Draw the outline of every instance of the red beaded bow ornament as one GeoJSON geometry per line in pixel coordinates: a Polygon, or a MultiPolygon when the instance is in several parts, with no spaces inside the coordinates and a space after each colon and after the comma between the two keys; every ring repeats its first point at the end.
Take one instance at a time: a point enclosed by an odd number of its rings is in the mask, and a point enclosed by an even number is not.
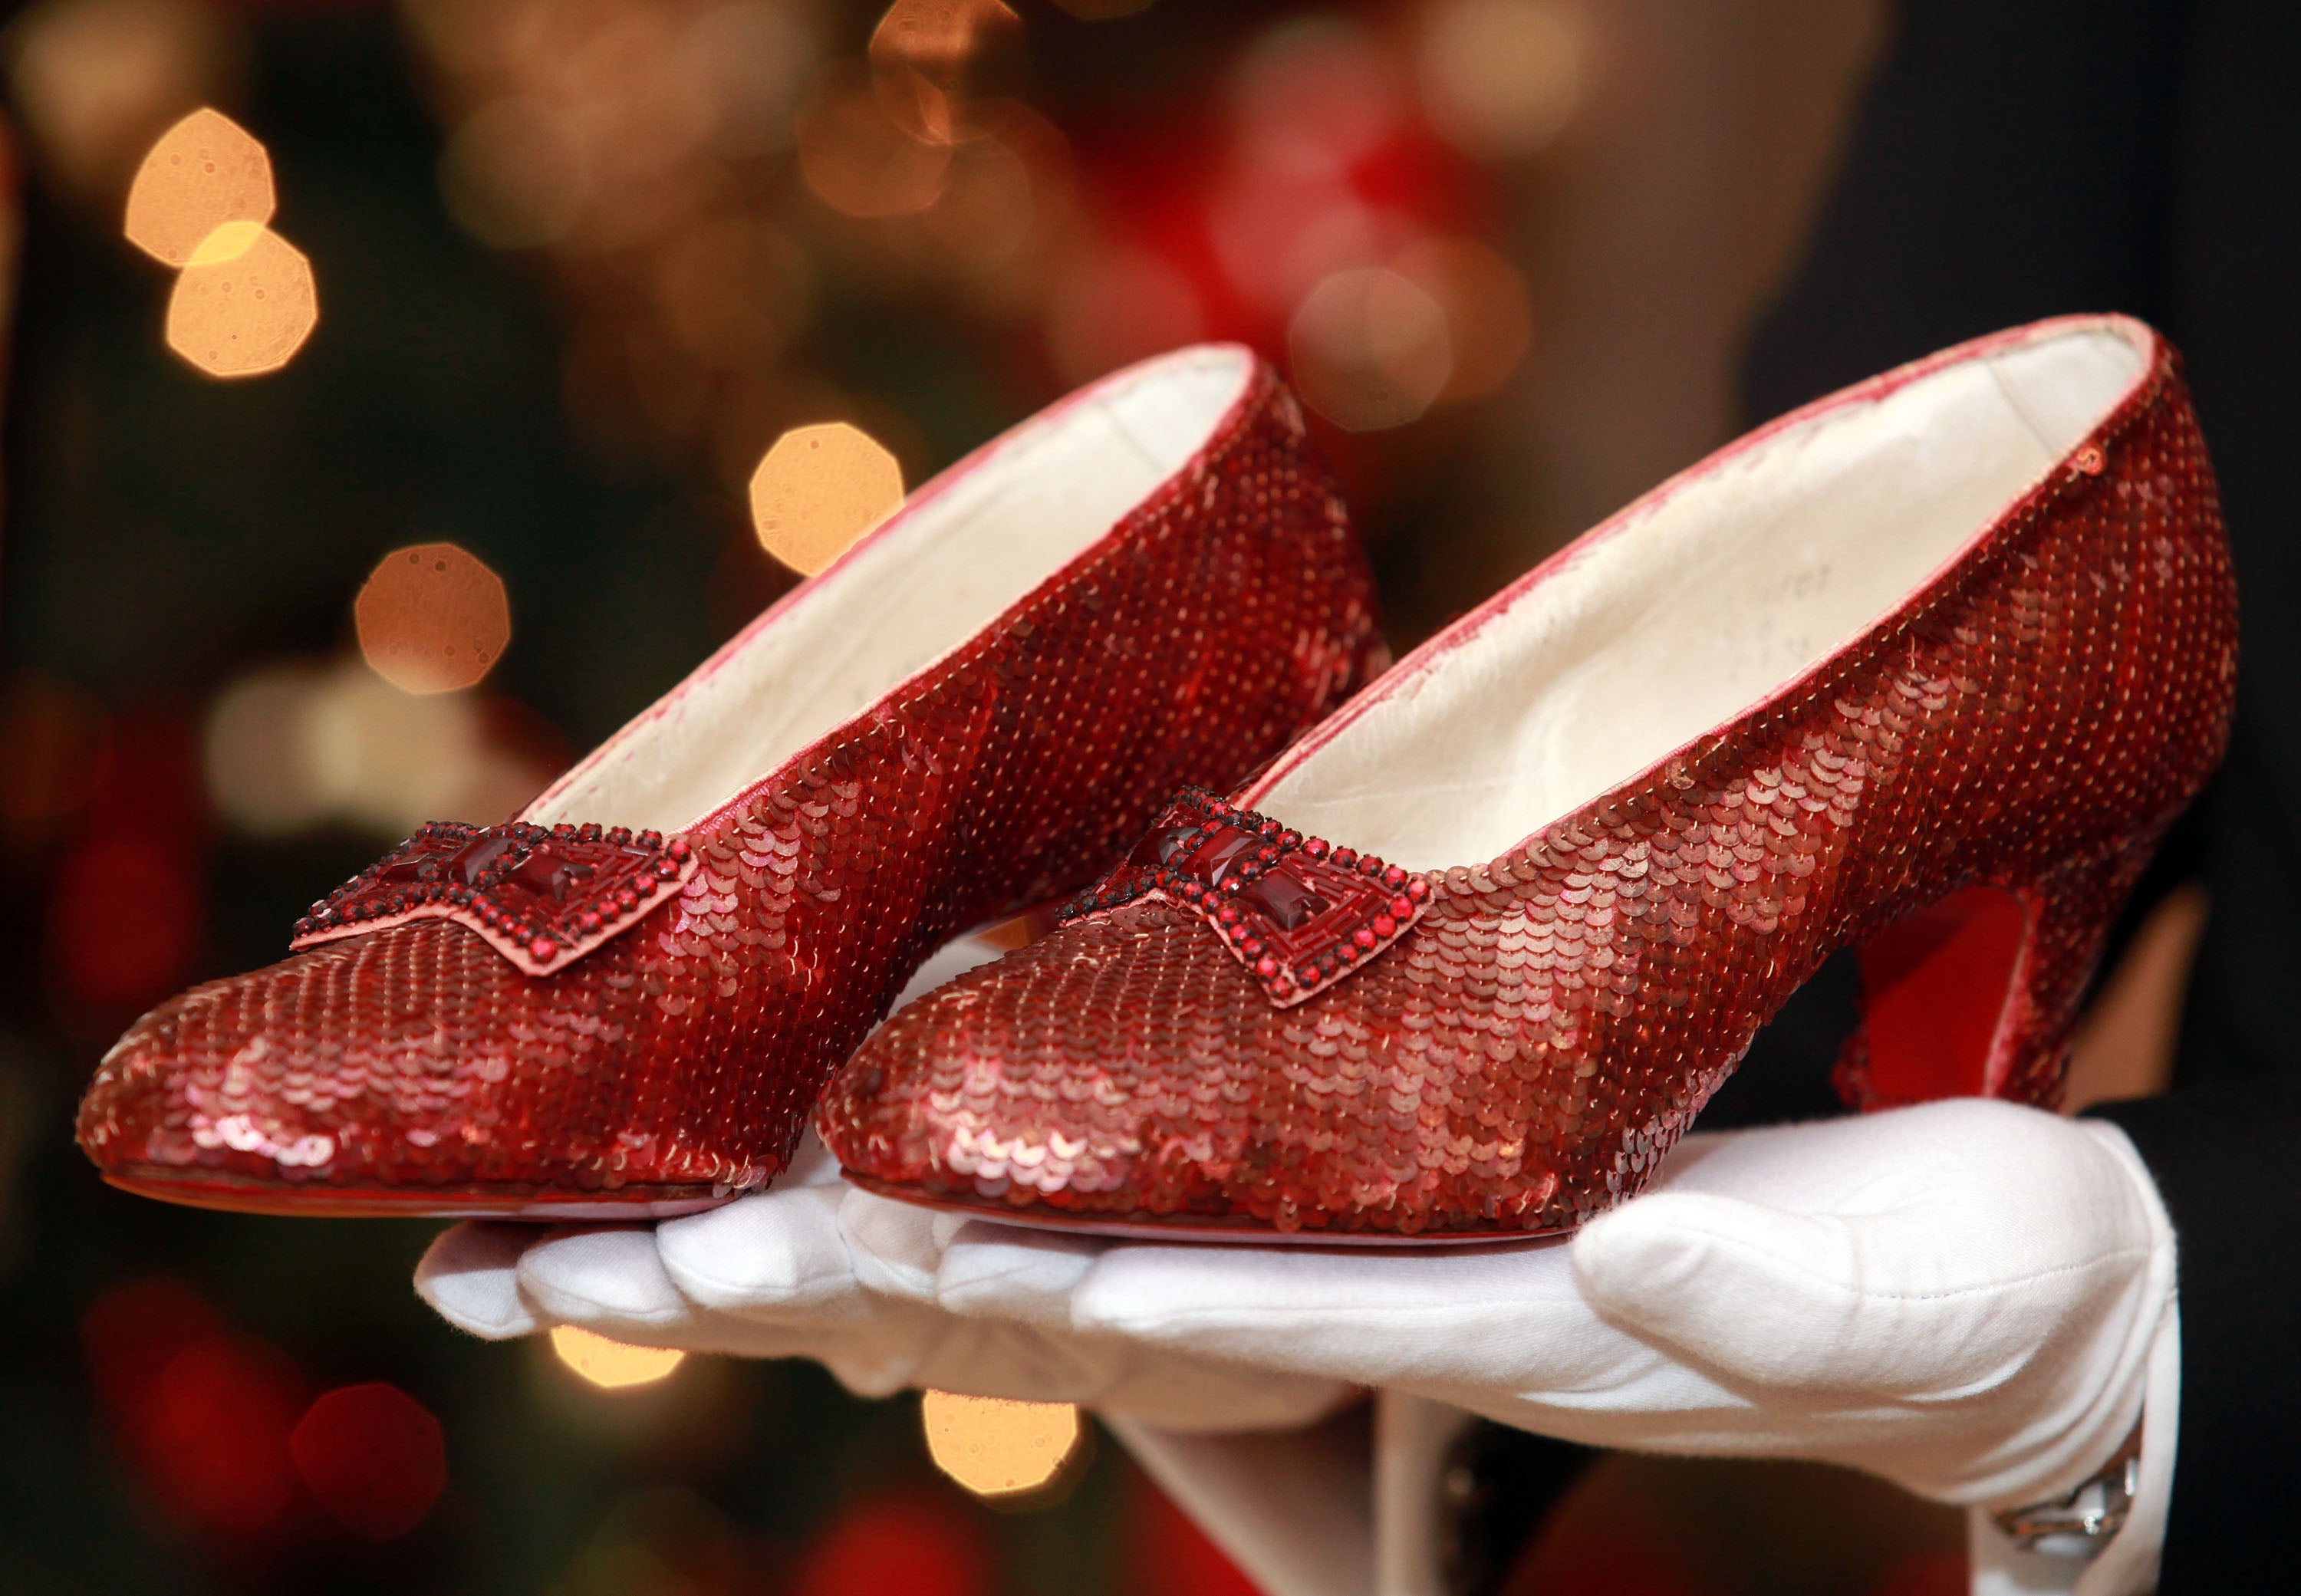
{"type": "Polygon", "coordinates": [[[531,976],[553,973],[620,933],[669,898],[698,868],[699,861],[685,839],[593,824],[546,827],[521,823],[485,828],[435,821],[319,903],[297,925],[291,946],[296,950],[421,918],[447,918],[463,923],[531,976]]]}
{"type": "Polygon", "coordinates": [[[1338,982],[1399,940],[1421,915],[1431,894],[1427,880],[1375,856],[1302,835],[1273,818],[1244,810],[1198,788],[1185,788],[1126,859],[1061,912],[1065,923],[1152,893],[1198,912],[1279,1007],[1293,1007],[1338,982]]]}

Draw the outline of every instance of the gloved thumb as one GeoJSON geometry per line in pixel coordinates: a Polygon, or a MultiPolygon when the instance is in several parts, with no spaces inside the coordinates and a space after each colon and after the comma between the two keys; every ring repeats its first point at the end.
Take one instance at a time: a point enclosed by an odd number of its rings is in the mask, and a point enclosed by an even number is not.
{"type": "Polygon", "coordinates": [[[1602,1318],[1757,1399],[1817,1409],[1883,1402],[1956,1403],[2048,1373],[2070,1340],[2090,1338],[2116,1310],[2149,1255],[2152,1231],[2131,1180],[2088,1131],[2030,1111],[1976,1104],[1905,1112],[1904,1131],[1962,1133],[1912,1135],[1890,1151],[1870,1126],[1804,1126],[1798,1155],[1816,1166],[1770,1182],[1763,1201],[1715,1189],[1676,1190],[1640,1198],[1586,1225],[1570,1249],[1577,1284],[1602,1318]]]}

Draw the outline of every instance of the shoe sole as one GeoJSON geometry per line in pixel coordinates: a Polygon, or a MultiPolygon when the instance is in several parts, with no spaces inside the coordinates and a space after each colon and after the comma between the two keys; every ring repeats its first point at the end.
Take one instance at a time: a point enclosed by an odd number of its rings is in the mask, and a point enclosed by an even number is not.
{"type": "Polygon", "coordinates": [[[464,1189],[389,1191],[292,1187],[216,1174],[187,1180],[180,1171],[106,1171],[105,1183],[136,1195],[190,1207],[289,1217],[481,1219],[547,1223],[571,1221],[634,1221],[672,1218],[698,1213],[732,1200],[742,1193],[715,1194],[707,1188],[637,1188],[613,1198],[537,1191],[464,1189]]]}
{"type": "Polygon", "coordinates": [[[861,1191],[908,1204],[1023,1229],[1059,1232],[1129,1241],[1246,1246],[1285,1246],[1387,1249],[1486,1246],[1506,1243],[1558,1243],[1574,1233],[1569,1227],[1534,1231],[1451,1231],[1441,1233],[1407,1234],[1389,1232],[1280,1231],[1251,1217],[1227,1220],[1181,1216],[1171,1220],[1103,1219],[1040,1208],[1011,1208],[984,1201],[944,1197],[844,1170],[842,1177],[861,1191]]]}

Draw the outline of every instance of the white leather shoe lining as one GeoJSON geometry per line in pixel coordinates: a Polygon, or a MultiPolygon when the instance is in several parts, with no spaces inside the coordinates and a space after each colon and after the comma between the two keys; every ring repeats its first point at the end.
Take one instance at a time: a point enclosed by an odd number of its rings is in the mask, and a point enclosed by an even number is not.
{"type": "Polygon", "coordinates": [[[1768,438],[1718,455],[1632,505],[1544,578],[1505,594],[1500,608],[1474,614],[1400,664],[1328,739],[1281,765],[1250,803],[1301,830],[1420,870],[1485,862],[1771,696],[1898,607],[2045,475],[2147,375],[2147,333],[2136,323],[2106,318],[2051,326],[2029,341],[1995,346],[1878,397],[1841,403],[1768,438]]]}
{"type": "Polygon", "coordinates": [[[1157,358],[1120,373],[1017,428],[925,486],[881,528],[767,613],[538,798],[524,817],[538,823],[595,822],[673,831],[702,817],[962,645],[1100,539],[1205,445],[1247,391],[1253,356],[1237,347],[1205,347],[1157,358]]]}

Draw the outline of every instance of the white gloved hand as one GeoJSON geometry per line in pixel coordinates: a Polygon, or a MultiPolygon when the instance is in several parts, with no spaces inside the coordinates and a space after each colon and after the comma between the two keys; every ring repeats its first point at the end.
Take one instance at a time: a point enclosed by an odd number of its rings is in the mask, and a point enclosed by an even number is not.
{"type": "Polygon", "coordinates": [[[1687,1453],[1804,1458],[1863,1467],[1944,1502],[2027,1501],[2082,1480],[2117,1448],[2139,1414],[2149,1346],[2172,1296],[2171,1233],[2146,1171],[2115,1127],[1970,1099],[1824,1124],[1689,1137],[1646,1195],[1589,1224],[1569,1244],[1517,1244],[1415,1252],[1109,1247],[1073,1294],[1073,1324],[1169,1348],[1429,1395],[1520,1426],[1591,1444],[1687,1453]]]}
{"type": "MultiPolygon", "coordinates": [[[[1524,1428],[1599,1446],[1694,1454],[1805,1458],[1859,1466],[1938,1500],[2003,1508],[2060,1494],[2096,1472],[2127,1436],[2148,1398],[2141,1497],[2126,1528],[2078,1588],[2108,1592],[2144,1588],[2153,1574],[2170,1480],[2179,1374],[2172,1232],[2151,1178],[2120,1130],[2001,1103],[1969,1099],[1856,1119],[1688,1138],[1645,1195],[1589,1224],[1571,1241],[1393,1253],[1129,1246],[1108,1249],[1072,1295],[1072,1322],[1082,1328],[1429,1398],[1524,1428]]],[[[1984,1589],[2070,1588],[2013,1566],[1977,1528],[1978,1562],[2001,1567],[1984,1589]]]]}
{"type": "Polygon", "coordinates": [[[762,1358],[803,1357],[824,1365],[857,1394],[877,1396],[912,1387],[1025,1400],[1075,1402],[1180,1431],[1282,1429],[1318,1419],[1352,1394],[1348,1385],[1317,1375],[1285,1375],[1118,1334],[1078,1332],[1070,1323],[1069,1299],[1096,1252],[1068,1240],[891,1201],[849,1187],[817,1148],[789,1184],[689,1217],[646,1226],[464,1224],[442,1234],[418,1266],[417,1291],[452,1324],[490,1340],[522,1336],[567,1324],[629,1343],[762,1358]]]}

